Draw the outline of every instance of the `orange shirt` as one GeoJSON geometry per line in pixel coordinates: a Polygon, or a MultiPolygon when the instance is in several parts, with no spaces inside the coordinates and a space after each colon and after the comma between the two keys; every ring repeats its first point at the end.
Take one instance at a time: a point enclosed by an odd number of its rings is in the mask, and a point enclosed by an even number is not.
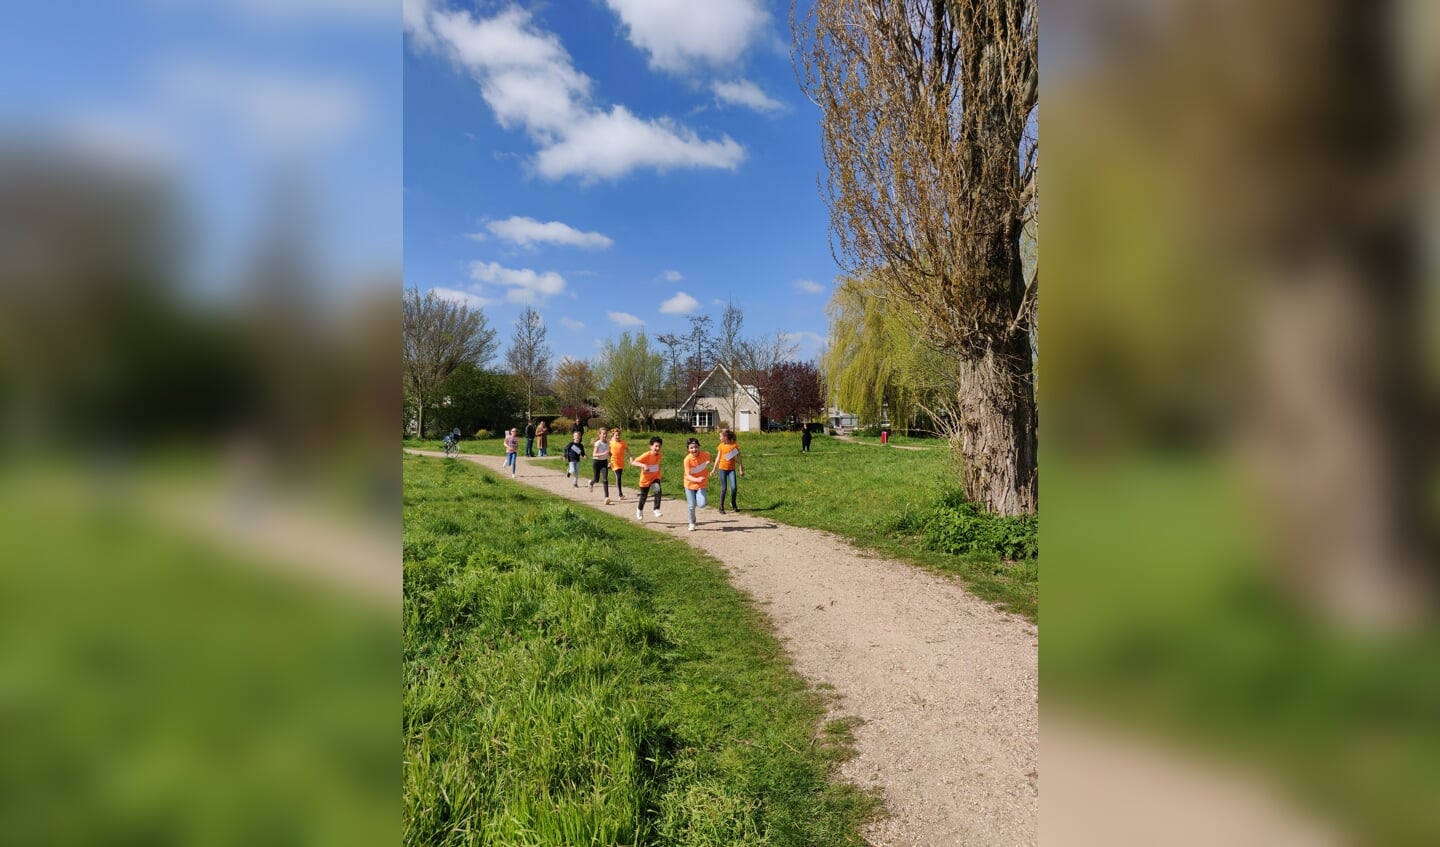
{"type": "Polygon", "coordinates": [[[685,475],[684,488],[691,490],[700,490],[707,487],[710,473],[710,454],[702,450],[698,450],[693,454],[687,454],[683,462],[685,475]],[[695,481],[692,476],[703,476],[703,481],[695,481]]]}
{"type": "Polygon", "coordinates": [[[729,471],[735,469],[735,464],[739,457],[738,439],[737,442],[729,444],[721,444],[717,446],[717,455],[716,468],[720,470],[729,471]]]}
{"type": "Polygon", "coordinates": [[[610,466],[612,470],[624,470],[626,466],[627,462],[628,445],[622,440],[612,440],[610,443],[610,466]]]}
{"type": "Polygon", "coordinates": [[[660,479],[662,474],[662,453],[653,453],[648,450],[636,457],[635,461],[645,463],[641,470],[638,484],[642,487],[650,485],[660,479]]]}

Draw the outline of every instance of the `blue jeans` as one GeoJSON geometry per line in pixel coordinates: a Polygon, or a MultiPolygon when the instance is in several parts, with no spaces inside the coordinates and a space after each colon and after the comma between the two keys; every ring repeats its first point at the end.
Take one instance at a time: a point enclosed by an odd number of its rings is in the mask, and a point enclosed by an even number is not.
{"type": "Polygon", "coordinates": [[[513,452],[507,452],[506,454],[505,467],[511,470],[512,474],[515,472],[517,460],[517,453],[513,452]]]}
{"type": "Polygon", "coordinates": [[[702,508],[706,506],[707,502],[707,489],[692,490],[687,488],[685,489],[688,511],[688,519],[690,524],[696,523],[696,510],[697,506],[702,508]]]}
{"type": "Polygon", "coordinates": [[[721,489],[719,500],[721,509],[725,508],[725,501],[727,489],[728,489],[731,501],[732,508],[738,509],[736,502],[736,498],[738,494],[738,478],[736,474],[736,470],[719,470],[721,489]]]}
{"type": "Polygon", "coordinates": [[[575,485],[578,486],[578,477],[579,461],[569,461],[568,464],[569,475],[575,479],[575,485]]]}

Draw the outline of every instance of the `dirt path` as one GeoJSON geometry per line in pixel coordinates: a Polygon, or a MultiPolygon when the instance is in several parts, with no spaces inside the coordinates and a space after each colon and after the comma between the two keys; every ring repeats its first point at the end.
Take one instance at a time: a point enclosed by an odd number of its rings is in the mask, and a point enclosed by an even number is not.
{"type": "MultiPolygon", "coordinates": [[[[875,847],[949,847],[953,845],[1023,845],[1036,843],[1038,826],[1038,634],[1030,622],[998,611],[948,581],[909,565],[867,556],[829,533],[785,526],[744,513],[721,516],[713,507],[700,511],[698,531],[687,533],[685,501],[667,496],[681,487],[669,484],[659,520],[646,511],[646,527],[679,537],[723,563],[733,584],[756,599],[767,612],[800,673],[815,684],[830,684],[838,694],[834,714],[864,720],[855,731],[858,753],[841,771],[856,784],[881,789],[891,817],[877,822],[866,835],[875,847]]],[[[607,507],[598,489],[592,493],[583,479],[577,489],[562,472],[521,461],[516,481],[633,520],[637,493],[627,488],[628,499],[607,507]]],[[[502,458],[466,456],[468,460],[501,473],[502,458]]]]}
{"type": "Polygon", "coordinates": [[[926,451],[934,448],[931,448],[893,444],[881,444],[873,442],[865,441],[846,435],[838,435],[830,437],[840,441],[868,446],[885,447],[902,450],[919,451],[926,451]]]}

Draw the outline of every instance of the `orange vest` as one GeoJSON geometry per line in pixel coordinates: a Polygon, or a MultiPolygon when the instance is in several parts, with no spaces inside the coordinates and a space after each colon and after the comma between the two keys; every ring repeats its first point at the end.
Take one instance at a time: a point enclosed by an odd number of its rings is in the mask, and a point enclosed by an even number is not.
{"type": "Polygon", "coordinates": [[[727,471],[734,470],[736,461],[739,457],[738,441],[731,444],[718,444],[716,453],[718,458],[716,464],[717,469],[727,471]]]}
{"type": "Polygon", "coordinates": [[[691,490],[700,490],[707,487],[710,471],[710,454],[702,450],[698,450],[695,454],[687,454],[683,462],[685,474],[684,487],[691,490]],[[701,475],[705,478],[703,482],[692,481],[691,475],[701,475]]]}
{"type": "Polygon", "coordinates": [[[612,440],[610,443],[610,466],[612,470],[624,470],[626,466],[627,462],[628,445],[622,440],[612,440]]]}
{"type": "Polygon", "coordinates": [[[640,470],[639,485],[643,487],[651,484],[660,479],[662,474],[662,454],[647,451],[636,457],[636,461],[645,463],[645,467],[640,470]]]}

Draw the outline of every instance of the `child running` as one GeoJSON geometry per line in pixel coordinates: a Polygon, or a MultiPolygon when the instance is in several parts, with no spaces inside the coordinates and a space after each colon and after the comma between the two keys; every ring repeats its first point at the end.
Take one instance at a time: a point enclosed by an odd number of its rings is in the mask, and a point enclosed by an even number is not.
{"type": "Polygon", "coordinates": [[[607,505],[609,501],[609,457],[610,453],[608,433],[607,428],[602,426],[598,430],[598,436],[592,446],[592,457],[593,477],[588,488],[593,492],[594,485],[603,479],[604,491],[607,505]]]}
{"type": "Polygon", "coordinates": [[[512,478],[515,478],[517,460],[518,440],[516,428],[511,428],[507,433],[504,440],[506,455],[505,467],[510,469],[512,478]]]}
{"type": "Polygon", "coordinates": [[[572,487],[578,487],[579,466],[585,452],[585,448],[581,441],[581,433],[576,429],[572,434],[572,442],[568,443],[564,449],[564,457],[568,464],[567,477],[574,479],[572,487]]]}
{"type": "Polygon", "coordinates": [[[662,461],[661,448],[664,440],[658,436],[652,436],[649,440],[649,450],[630,462],[641,469],[639,480],[640,495],[635,519],[643,521],[643,512],[649,492],[654,489],[653,516],[657,518],[663,516],[660,510],[661,492],[662,461]]]}
{"type": "MultiPolygon", "coordinates": [[[[610,467],[615,477],[618,500],[624,500],[622,477],[628,457],[628,444],[623,440],[620,428],[616,427],[611,432],[611,439],[609,443],[610,457],[610,467]]],[[[611,501],[607,493],[605,505],[611,505],[611,501]]]]}
{"type": "Polygon", "coordinates": [[[738,493],[738,476],[744,475],[740,452],[733,430],[727,429],[721,432],[717,455],[716,468],[720,471],[721,489],[719,510],[720,514],[726,514],[725,501],[727,489],[729,489],[732,511],[739,512],[736,500],[738,493]]]}
{"type": "Polygon", "coordinates": [[[696,507],[705,508],[708,482],[710,474],[710,454],[700,449],[699,439],[692,437],[687,439],[687,455],[684,460],[684,485],[688,511],[688,531],[696,531],[696,507]]]}

